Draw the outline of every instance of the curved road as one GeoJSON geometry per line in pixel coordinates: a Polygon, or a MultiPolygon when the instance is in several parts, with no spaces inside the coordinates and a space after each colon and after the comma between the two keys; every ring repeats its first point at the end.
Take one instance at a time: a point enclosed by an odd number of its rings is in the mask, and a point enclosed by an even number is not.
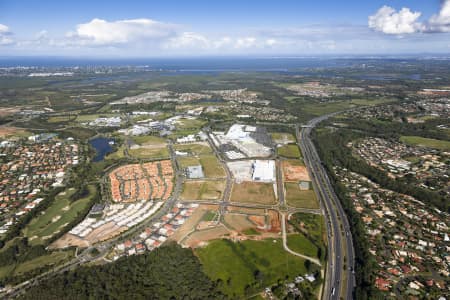
{"type": "Polygon", "coordinates": [[[355,285],[355,281],[353,272],[354,268],[354,249],[348,221],[345,213],[338,198],[334,192],[333,187],[325,170],[321,162],[318,154],[310,137],[312,129],[320,122],[333,116],[338,113],[326,115],[311,120],[300,130],[297,125],[296,132],[298,141],[303,154],[305,163],[310,173],[314,188],[319,199],[325,216],[328,235],[328,262],[326,272],[324,291],[321,299],[353,299],[353,290],[355,285]]]}

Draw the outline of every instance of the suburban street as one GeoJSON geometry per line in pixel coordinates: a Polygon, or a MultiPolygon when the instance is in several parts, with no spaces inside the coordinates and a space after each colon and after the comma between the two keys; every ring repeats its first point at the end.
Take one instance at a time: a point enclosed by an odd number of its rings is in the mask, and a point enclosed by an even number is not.
{"type": "Polygon", "coordinates": [[[298,141],[303,154],[305,163],[310,173],[316,193],[325,216],[328,235],[328,262],[326,272],[324,291],[321,299],[352,299],[352,293],[355,285],[355,281],[353,273],[354,267],[354,249],[348,221],[338,198],[334,192],[333,187],[321,162],[310,136],[313,128],[322,121],[334,115],[330,114],[313,119],[305,126],[301,129],[297,126],[296,132],[298,141]]]}

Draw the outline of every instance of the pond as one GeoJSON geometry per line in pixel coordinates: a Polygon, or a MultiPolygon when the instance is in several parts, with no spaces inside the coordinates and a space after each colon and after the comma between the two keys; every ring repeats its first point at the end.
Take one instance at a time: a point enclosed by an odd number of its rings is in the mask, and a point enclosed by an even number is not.
{"type": "Polygon", "coordinates": [[[93,162],[97,162],[102,161],[107,154],[112,152],[113,150],[112,145],[114,144],[114,140],[109,138],[102,137],[98,137],[89,141],[90,145],[96,150],[96,155],[93,159],[93,162]]]}

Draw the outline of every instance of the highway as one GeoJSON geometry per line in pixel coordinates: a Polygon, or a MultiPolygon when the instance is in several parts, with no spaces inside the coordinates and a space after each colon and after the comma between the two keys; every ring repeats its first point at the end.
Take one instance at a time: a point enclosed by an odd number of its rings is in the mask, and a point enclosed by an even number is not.
{"type": "Polygon", "coordinates": [[[303,154],[305,163],[311,176],[312,182],[325,216],[328,235],[328,261],[322,299],[353,299],[353,291],[355,284],[355,280],[353,272],[354,268],[354,251],[352,238],[348,221],[346,215],[334,190],[313,143],[310,136],[313,128],[322,121],[336,114],[337,113],[322,116],[311,120],[300,130],[299,126],[296,126],[297,139],[303,154]]]}

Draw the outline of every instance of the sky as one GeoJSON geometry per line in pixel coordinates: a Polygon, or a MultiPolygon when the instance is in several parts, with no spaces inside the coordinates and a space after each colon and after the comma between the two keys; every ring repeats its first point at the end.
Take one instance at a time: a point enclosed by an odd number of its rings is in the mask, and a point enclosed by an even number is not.
{"type": "Polygon", "coordinates": [[[450,0],[340,0],[313,1],[307,0],[236,0],[218,1],[190,0],[138,1],[134,0],[120,1],[91,1],[82,0],[72,1],[0,0],[0,56],[9,56],[148,57],[223,56],[270,56],[403,54],[450,53],[450,0]]]}

